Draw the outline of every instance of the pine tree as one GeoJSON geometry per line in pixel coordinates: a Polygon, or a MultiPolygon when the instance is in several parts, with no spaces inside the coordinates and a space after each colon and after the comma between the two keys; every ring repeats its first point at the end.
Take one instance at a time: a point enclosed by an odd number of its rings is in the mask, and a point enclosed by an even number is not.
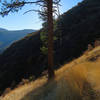
{"type": "Polygon", "coordinates": [[[56,7],[57,9],[59,2],[61,1],[59,0],[36,0],[32,1],[22,0],[12,0],[9,2],[8,2],[5,0],[1,2],[0,3],[2,3],[3,7],[2,5],[0,15],[4,16],[3,17],[7,15],[11,12],[17,12],[24,6],[28,4],[34,4],[38,5],[42,7],[42,10],[34,10],[34,9],[24,12],[26,13],[31,11],[35,11],[39,13],[41,16],[42,14],[41,18],[45,21],[47,21],[48,38],[48,77],[49,79],[54,78],[55,75],[53,67],[54,65],[54,60],[53,51],[54,53],[53,49],[53,45],[54,47],[53,42],[53,12],[56,12],[57,11],[56,7]],[[56,4],[57,6],[55,6],[56,4]]]}

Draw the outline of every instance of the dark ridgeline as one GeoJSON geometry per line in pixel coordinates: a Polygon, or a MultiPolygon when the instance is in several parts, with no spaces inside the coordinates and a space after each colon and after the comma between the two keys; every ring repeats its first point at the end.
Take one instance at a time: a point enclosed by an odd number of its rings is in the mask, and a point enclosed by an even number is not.
{"type": "MultiPolygon", "coordinates": [[[[78,4],[77,6],[71,9],[67,12],[62,15],[57,21],[57,23],[56,21],[57,27],[55,31],[56,36],[59,37],[58,40],[56,40],[54,45],[55,51],[55,68],[57,68],[56,65],[57,66],[71,60],[72,59],[81,55],[87,48],[88,44],[91,44],[96,40],[100,38],[100,0],[84,0],[83,2],[78,4]]],[[[42,71],[45,69],[46,69],[47,63],[47,59],[40,51],[41,44],[40,37],[41,30],[40,30],[33,35],[25,38],[13,44],[1,55],[0,60],[0,88],[3,89],[10,86],[10,84],[14,81],[16,81],[17,84],[22,78],[27,78],[31,75],[38,77],[40,76],[42,71]]]]}

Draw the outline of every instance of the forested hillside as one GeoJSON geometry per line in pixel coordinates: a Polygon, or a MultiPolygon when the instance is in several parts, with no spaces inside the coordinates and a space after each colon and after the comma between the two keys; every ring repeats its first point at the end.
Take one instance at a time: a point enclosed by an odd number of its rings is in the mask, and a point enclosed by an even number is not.
{"type": "MultiPolygon", "coordinates": [[[[94,41],[100,39],[100,0],[84,0],[83,2],[79,3],[79,4],[68,11],[66,12],[57,19],[55,27],[55,34],[57,38],[54,43],[55,51],[54,50],[55,60],[55,68],[56,68],[60,67],[58,66],[69,61],[79,56],[87,49],[88,45],[89,44],[93,44],[94,41]]],[[[3,89],[6,87],[10,86],[13,81],[15,81],[17,85],[17,83],[23,78],[27,78],[32,75],[36,76],[34,77],[39,77],[43,71],[47,68],[47,58],[41,53],[40,49],[42,45],[41,42],[40,37],[41,31],[42,33],[45,28],[42,28],[40,31],[33,33],[33,35],[25,37],[25,38],[12,44],[0,57],[0,88],[3,89]],[[4,77],[6,77],[6,81],[5,79],[4,77]]]]}

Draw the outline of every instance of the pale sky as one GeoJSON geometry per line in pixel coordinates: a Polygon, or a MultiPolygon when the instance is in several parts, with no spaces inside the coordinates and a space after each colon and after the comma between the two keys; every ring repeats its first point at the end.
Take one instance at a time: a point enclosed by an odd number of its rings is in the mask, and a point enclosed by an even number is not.
{"type": "MultiPolygon", "coordinates": [[[[7,17],[6,15],[3,19],[0,15],[0,28],[5,28],[9,30],[14,30],[29,29],[36,29],[36,30],[41,28],[41,24],[42,22],[40,18],[39,20],[39,17],[37,13],[35,12],[30,12],[24,15],[23,14],[24,12],[33,8],[35,8],[36,10],[37,6],[33,6],[32,4],[32,6],[28,5],[29,6],[22,7],[24,8],[17,13],[10,13],[7,17]]],[[[81,0],[61,0],[61,4],[62,6],[60,8],[60,13],[64,13],[65,12],[69,9],[75,6],[76,5],[78,4],[76,3],[83,1],[81,0]]]]}

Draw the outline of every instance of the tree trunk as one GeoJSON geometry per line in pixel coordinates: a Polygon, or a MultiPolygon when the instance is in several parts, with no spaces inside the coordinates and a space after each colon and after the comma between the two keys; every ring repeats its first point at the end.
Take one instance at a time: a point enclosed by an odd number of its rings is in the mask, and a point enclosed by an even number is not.
{"type": "Polygon", "coordinates": [[[47,7],[48,11],[47,15],[48,19],[48,79],[50,79],[54,78],[55,75],[53,67],[54,67],[54,61],[53,48],[53,0],[47,0],[47,7]]]}

